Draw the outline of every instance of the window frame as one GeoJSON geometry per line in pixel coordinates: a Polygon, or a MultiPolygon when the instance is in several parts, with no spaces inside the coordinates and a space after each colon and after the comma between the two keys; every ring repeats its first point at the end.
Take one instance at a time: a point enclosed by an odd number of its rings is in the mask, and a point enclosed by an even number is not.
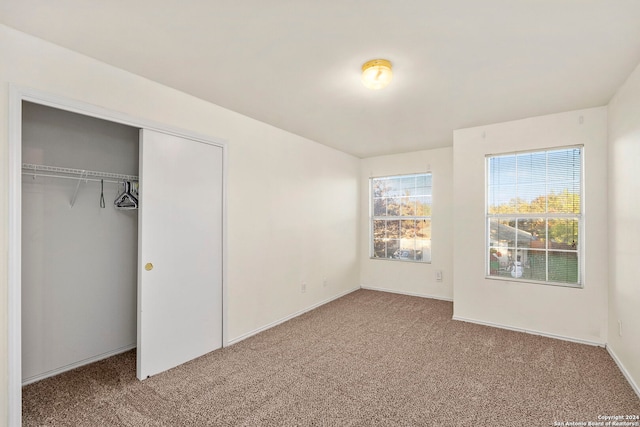
{"type": "Polygon", "coordinates": [[[433,206],[433,172],[428,172],[418,172],[379,176],[371,176],[369,179],[369,259],[374,260],[378,260],[395,261],[407,263],[428,264],[432,264],[432,249],[431,247],[432,239],[430,235],[429,239],[429,255],[428,260],[424,260],[424,251],[423,254],[423,259],[419,260],[388,257],[381,257],[375,256],[374,222],[377,220],[429,220],[430,234],[432,229],[433,219],[432,221],[433,214],[432,210],[433,206]],[[430,215],[426,216],[417,215],[409,216],[374,216],[375,211],[374,184],[375,180],[390,179],[401,179],[409,177],[416,177],[418,176],[428,176],[431,181],[431,190],[429,195],[424,197],[429,197],[430,201],[429,205],[431,209],[430,215]]]}
{"type": "MultiPolygon", "coordinates": [[[[577,289],[583,289],[585,281],[585,213],[584,207],[585,191],[585,148],[583,144],[572,145],[489,154],[485,155],[485,199],[484,204],[485,216],[484,273],[486,279],[510,282],[527,283],[577,289]],[[579,205],[580,213],[569,213],[547,212],[541,213],[535,212],[521,213],[493,214],[489,213],[490,203],[489,197],[490,175],[490,162],[492,158],[531,153],[546,153],[574,149],[580,149],[580,166],[579,205]],[[548,243],[545,244],[544,252],[547,256],[545,266],[545,281],[528,278],[504,277],[491,275],[491,219],[511,219],[515,221],[530,219],[542,219],[546,220],[560,218],[577,219],[578,228],[577,251],[550,249],[548,243]],[[578,260],[577,279],[576,283],[549,281],[548,252],[559,252],[576,253],[578,260]]],[[[545,186],[549,184],[548,176],[545,176],[545,186]]],[[[515,251],[517,255],[519,249],[516,242],[515,251]]],[[[548,235],[545,241],[549,242],[548,235]]],[[[529,250],[531,248],[519,248],[529,250]]]]}

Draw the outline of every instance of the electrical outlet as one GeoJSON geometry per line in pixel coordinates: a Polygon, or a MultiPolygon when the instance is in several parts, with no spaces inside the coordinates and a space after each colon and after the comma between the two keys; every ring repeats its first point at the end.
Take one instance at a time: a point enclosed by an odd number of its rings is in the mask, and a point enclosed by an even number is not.
{"type": "Polygon", "coordinates": [[[437,269],[435,273],[436,281],[441,282],[443,278],[442,277],[442,271],[437,269]]]}
{"type": "Polygon", "coordinates": [[[621,338],[623,334],[622,331],[622,324],[621,320],[618,321],[619,327],[619,335],[621,338]]]}
{"type": "Polygon", "coordinates": [[[305,282],[302,282],[301,285],[301,291],[302,293],[306,293],[307,286],[305,282]]]}

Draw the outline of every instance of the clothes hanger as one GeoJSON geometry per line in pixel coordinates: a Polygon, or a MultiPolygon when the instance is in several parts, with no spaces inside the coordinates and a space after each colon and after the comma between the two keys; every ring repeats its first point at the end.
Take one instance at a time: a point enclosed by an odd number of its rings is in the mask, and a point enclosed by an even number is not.
{"type": "Polygon", "coordinates": [[[101,189],[100,202],[100,206],[101,208],[105,208],[106,207],[105,203],[104,194],[104,179],[101,179],[101,189]]]}
{"type": "Polygon", "coordinates": [[[132,187],[132,183],[129,181],[123,181],[124,191],[120,195],[115,198],[114,204],[115,208],[121,210],[132,210],[138,208],[138,199],[133,195],[131,191],[132,187]]]}

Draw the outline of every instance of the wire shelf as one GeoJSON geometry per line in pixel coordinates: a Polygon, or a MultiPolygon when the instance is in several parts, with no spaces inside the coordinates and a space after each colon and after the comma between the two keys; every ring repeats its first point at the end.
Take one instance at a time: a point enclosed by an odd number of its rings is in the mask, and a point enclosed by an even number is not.
{"type": "Polygon", "coordinates": [[[139,180],[138,176],[112,173],[107,172],[84,170],[45,165],[29,164],[26,163],[22,165],[23,173],[28,172],[34,172],[34,176],[40,176],[63,177],[87,180],[88,178],[101,179],[105,178],[120,181],[137,181],[139,180]],[[43,172],[51,174],[59,174],[57,175],[46,175],[38,172],[43,172]]]}
{"type": "Polygon", "coordinates": [[[69,206],[73,207],[75,203],[81,183],[91,181],[116,183],[117,184],[127,181],[131,181],[135,182],[139,181],[138,176],[106,172],[75,169],[54,166],[31,164],[26,163],[22,165],[23,175],[33,176],[33,178],[40,177],[71,179],[77,180],[77,185],[69,206]]]}

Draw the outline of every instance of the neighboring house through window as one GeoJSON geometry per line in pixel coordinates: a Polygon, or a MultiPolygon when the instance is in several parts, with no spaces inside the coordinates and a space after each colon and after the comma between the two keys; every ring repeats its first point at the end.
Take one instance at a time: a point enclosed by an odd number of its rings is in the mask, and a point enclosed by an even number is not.
{"type": "Polygon", "coordinates": [[[371,178],[371,257],[377,259],[389,259],[401,261],[426,262],[431,262],[431,216],[432,194],[432,177],[430,173],[371,178]]]}
{"type": "Polygon", "coordinates": [[[487,243],[486,276],[493,278],[502,278],[578,287],[582,285],[582,263],[583,223],[582,146],[540,151],[487,156],[487,184],[486,229],[487,243]]]}

